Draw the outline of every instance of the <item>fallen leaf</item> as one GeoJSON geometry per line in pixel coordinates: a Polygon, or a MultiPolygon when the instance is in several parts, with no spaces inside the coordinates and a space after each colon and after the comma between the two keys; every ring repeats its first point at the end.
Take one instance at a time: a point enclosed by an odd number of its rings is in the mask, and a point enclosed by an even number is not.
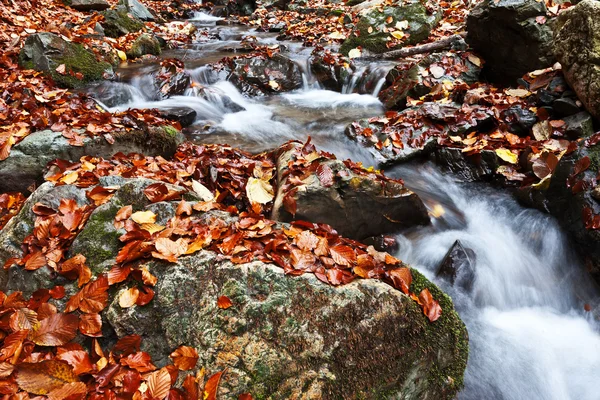
{"type": "Polygon", "coordinates": [[[35,363],[21,363],[16,366],[17,374],[16,382],[21,389],[34,394],[41,395],[45,395],[70,383],[79,381],[77,377],[74,373],[72,367],[66,362],[58,360],[46,360],[35,363]]]}
{"type": "Polygon", "coordinates": [[[518,155],[509,150],[504,148],[499,148],[501,149],[496,149],[495,152],[499,158],[500,157],[503,160],[512,164],[517,164],[518,159],[518,155]]]}
{"type": "Polygon", "coordinates": [[[272,201],[274,197],[274,191],[272,186],[267,182],[261,179],[250,177],[246,185],[246,192],[248,199],[251,203],[266,204],[272,201]]]}
{"type": "Polygon", "coordinates": [[[57,313],[48,317],[41,321],[37,327],[30,334],[30,339],[36,344],[42,346],[61,346],[72,340],[76,335],[79,322],[79,319],[76,315],[72,314],[57,313]]]}
{"type": "Polygon", "coordinates": [[[173,360],[173,364],[180,370],[190,370],[194,368],[196,364],[199,357],[198,352],[194,348],[187,346],[181,346],[171,353],[170,356],[173,360]]]}
{"type": "Polygon", "coordinates": [[[217,300],[217,304],[218,308],[223,309],[227,309],[233,306],[233,304],[229,298],[230,297],[224,296],[220,296],[217,300]]]}
{"type": "Polygon", "coordinates": [[[139,294],[139,290],[137,287],[133,287],[126,290],[122,291],[119,297],[119,306],[122,308],[127,308],[131,307],[136,304],[139,294]]]}
{"type": "Polygon", "coordinates": [[[136,212],[131,215],[131,219],[135,222],[139,224],[144,224],[155,223],[156,219],[156,214],[155,214],[151,211],[140,211],[136,212]]]}

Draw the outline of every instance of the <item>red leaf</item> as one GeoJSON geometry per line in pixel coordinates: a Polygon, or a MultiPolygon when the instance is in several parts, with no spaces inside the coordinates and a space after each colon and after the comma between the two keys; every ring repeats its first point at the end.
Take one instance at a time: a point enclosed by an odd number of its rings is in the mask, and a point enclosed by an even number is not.
{"type": "Polygon", "coordinates": [[[572,175],[573,176],[575,176],[582,172],[583,172],[588,169],[591,163],[590,158],[586,156],[576,161],[572,175]]]}
{"type": "Polygon", "coordinates": [[[329,187],[333,185],[334,183],[334,174],[331,168],[326,164],[320,164],[317,168],[317,175],[320,182],[324,187],[329,187]]]}
{"type": "Polygon", "coordinates": [[[216,400],[217,392],[221,377],[226,371],[226,369],[213,375],[209,378],[205,385],[203,393],[203,400],[216,400]]]}
{"type": "Polygon", "coordinates": [[[229,298],[230,297],[224,296],[220,296],[217,300],[217,304],[218,308],[223,309],[227,309],[233,306],[233,304],[229,298]]]}

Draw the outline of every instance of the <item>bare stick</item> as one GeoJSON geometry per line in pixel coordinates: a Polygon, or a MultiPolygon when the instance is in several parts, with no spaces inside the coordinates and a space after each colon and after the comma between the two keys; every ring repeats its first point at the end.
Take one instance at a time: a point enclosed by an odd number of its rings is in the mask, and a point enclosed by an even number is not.
{"type": "Polygon", "coordinates": [[[433,42],[415,46],[391,51],[364,58],[379,59],[397,59],[419,54],[427,53],[451,47],[455,43],[461,40],[465,37],[465,33],[455,34],[446,38],[433,42]]]}

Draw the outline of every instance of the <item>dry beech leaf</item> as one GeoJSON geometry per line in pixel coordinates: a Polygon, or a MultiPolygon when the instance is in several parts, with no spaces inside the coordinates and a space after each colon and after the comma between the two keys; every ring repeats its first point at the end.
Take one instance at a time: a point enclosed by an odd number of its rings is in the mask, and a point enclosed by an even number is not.
{"type": "Polygon", "coordinates": [[[174,365],[180,370],[190,370],[194,368],[199,357],[198,352],[194,348],[187,346],[181,346],[169,355],[173,360],[174,365]]]}
{"type": "Polygon", "coordinates": [[[226,369],[222,371],[217,373],[216,373],[209,378],[205,385],[203,392],[203,400],[216,400],[217,393],[220,380],[222,376],[226,371],[226,369]]]}
{"type": "Polygon", "coordinates": [[[122,308],[127,308],[131,307],[136,304],[136,302],[139,296],[139,290],[137,287],[133,287],[126,290],[122,291],[119,297],[119,306],[122,308]]]}
{"type": "Polygon", "coordinates": [[[135,222],[139,224],[148,224],[155,223],[156,219],[156,215],[151,211],[139,211],[137,212],[136,212],[131,215],[131,219],[135,222]]]}
{"type": "Polygon", "coordinates": [[[272,186],[267,182],[261,179],[250,177],[246,185],[246,192],[248,199],[251,203],[266,204],[272,201],[274,197],[274,191],[272,186]]]}
{"type": "Polygon", "coordinates": [[[223,309],[227,309],[233,306],[233,304],[231,300],[226,296],[220,296],[217,300],[217,304],[218,308],[223,309]]]}
{"type": "Polygon", "coordinates": [[[30,340],[41,346],[60,346],[65,344],[72,340],[76,336],[79,320],[77,316],[73,314],[68,314],[58,313],[48,317],[41,321],[35,330],[30,333],[30,340]]]}
{"type": "Polygon", "coordinates": [[[147,380],[148,390],[152,398],[160,400],[164,399],[169,393],[171,386],[171,377],[168,370],[165,368],[163,368],[154,372],[149,376],[147,380]]]}
{"type": "Polygon", "coordinates": [[[46,395],[54,390],[61,388],[66,384],[79,381],[74,373],[72,368],[67,362],[56,360],[45,360],[35,363],[21,363],[16,367],[17,373],[17,383],[21,389],[33,394],[46,395]]]}

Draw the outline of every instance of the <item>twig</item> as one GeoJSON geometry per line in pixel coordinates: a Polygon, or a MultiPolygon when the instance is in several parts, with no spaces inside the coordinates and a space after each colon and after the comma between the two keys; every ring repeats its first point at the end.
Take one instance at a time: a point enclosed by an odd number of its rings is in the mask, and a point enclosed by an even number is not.
{"type": "Polygon", "coordinates": [[[463,39],[466,35],[466,33],[462,33],[458,34],[455,34],[446,38],[437,41],[416,46],[398,49],[364,58],[377,59],[397,59],[419,54],[427,53],[451,47],[455,43],[463,39]]]}

